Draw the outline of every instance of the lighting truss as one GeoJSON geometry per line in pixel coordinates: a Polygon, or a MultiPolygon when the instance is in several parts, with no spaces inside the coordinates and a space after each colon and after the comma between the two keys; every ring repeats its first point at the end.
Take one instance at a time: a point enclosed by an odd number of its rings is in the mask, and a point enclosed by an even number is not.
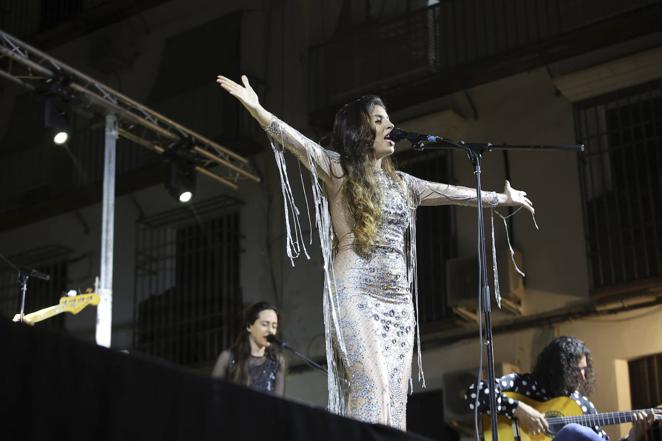
{"type": "Polygon", "coordinates": [[[174,142],[186,140],[192,144],[191,152],[195,157],[196,171],[236,190],[242,180],[260,181],[247,159],[190,129],[164,116],[142,104],[126,96],[12,36],[0,29],[0,75],[36,93],[55,82],[59,84],[74,106],[106,114],[113,114],[117,119],[118,135],[134,143],[161,154],[174,142]]]}

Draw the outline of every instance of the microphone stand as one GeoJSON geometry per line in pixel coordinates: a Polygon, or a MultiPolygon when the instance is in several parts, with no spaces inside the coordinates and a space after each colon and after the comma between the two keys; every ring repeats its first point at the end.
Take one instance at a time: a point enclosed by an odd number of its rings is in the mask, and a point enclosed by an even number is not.
{"type": "Polygon", "coordinates": [[[18,273],[18,280],[20,284],[21,297],[20,310],[20,322],[23,322],[27,289],[27,285],[29,277],[32,276],[44,280],[49,280],[50,276],[43,273],[35,269],[25,268],[20,268],[15,265],[8,259],[4,255],[0,254],[0,258],[7,263],[8,267],[9,266],[18,273]]]}
{"type": "Polygon", "coordinates": [[[267,340],[280,346],[284,349],[286,349],[292,353],[297,357],[303,361],[309,366],[322,372],[326,374],[328,373],[326,368],[325,368],[299,352],[293,348],[287,343],[273,336],[267,340]]]}
{"type": "MultiPolygon", "coordinates": [[[[487,273],[485,237],[483,214],[481,182],[481,161],[483,153],[493,150],[558,150],[583,151],[583,145],[574,144],[560,145],[517,145],[482,143],[468,143],[461,141],[456,143],[439,136],[423,136],[418,140],[412,142],[412,148],[420,151],[429,150],[456,149],[462,150],[466,153],[474,168],[477,203],[477,248],[479,275],[479,297],[483,311],[485,327],[485,347],[488,363],[488,380],[492,441],[498,441],[497,418],[497,404],[495,386],[495,373],[491,319],[491,305],[487,273]]],[[[477,388],[477,393],[481,392],[477,388]]]]}

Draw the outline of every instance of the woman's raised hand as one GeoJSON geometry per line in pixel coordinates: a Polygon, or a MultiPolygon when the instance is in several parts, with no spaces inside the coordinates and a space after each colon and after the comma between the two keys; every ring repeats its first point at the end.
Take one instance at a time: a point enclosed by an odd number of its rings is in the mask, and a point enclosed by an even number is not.
{"type": "Polygon", "coordinates": [[[258,96],[250,84],[248,78],[244,75],[241,76],[243,86],[230,79],[222,75],[218,75],[216,80],[218,84],[230,94],[235,97],[258,122],[263,127],[269,124],[270,120],[270,115],[260,104],[258,96]]]}
{"type": "Polygon", "coordinates": [[[526,197],[526,192],[517,190],[512,188],[508,180],[506,180],[504,189],[504,193],[506,196],[506,205],[510,205],[521,206],[529,211],[534,215],[534,210],[532,202],[526,197]]]}

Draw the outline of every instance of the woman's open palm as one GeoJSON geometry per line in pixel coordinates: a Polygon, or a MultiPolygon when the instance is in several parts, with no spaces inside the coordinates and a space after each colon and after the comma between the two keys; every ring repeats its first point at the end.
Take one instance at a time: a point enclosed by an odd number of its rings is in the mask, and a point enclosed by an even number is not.
{"type": "Polygon", "coordinates": [[[505,184],[504,193],[506,196],[508,204],[513,204],[517,206],[521,206],[529,211],[533,214],[535,210],[534,210],[532,202],[525,196],[527,196],[526,192],[517,190],[512,188],[508,180],[506,180],[505,184]]]}
{"type": "Polygon", "coordinates": [[[260,106],[259,99],[256,93],[250,84],[248,78],[244,75],[241,76],[243,86],[224,76],[218,75],[216,80],[219,85],[238,100],[253,116],[260,106]]]}

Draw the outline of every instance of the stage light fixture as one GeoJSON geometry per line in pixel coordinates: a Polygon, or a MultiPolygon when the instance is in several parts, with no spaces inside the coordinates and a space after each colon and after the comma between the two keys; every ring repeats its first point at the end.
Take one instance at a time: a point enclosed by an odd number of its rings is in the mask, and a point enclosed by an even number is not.
{"type": "Polygon", "coordinates": [[[44,124],[49,133],[53,143],[57,145],[62,145],[67,142],[70,136],[70,130],[69,117],[64,104],[60,98],[56,96],[50,96],[45,99],[45,117],[44,124]]]}
{"type": "Polygon", "coordinates": [[[166,187],[169,193],[181,203],[188,203],[194,196],[196,184],[196,175],[194,163],[184,158],[178,157],[170,159],[168,166],[168,174],[166,183],[166,187]]]}
{"type": "Polygon", "coordinates": [[[183,191],[185,192],[180,193],[178,200],[183,203],[189,202],[192,198],[192,192],[188,191],[183,191]]]}
{"type": "Polygon", "coordinates": [[[67,131],[65,130],[55,130],[53,138],[53,142],[58,145],[61,145],[67,142],[69,135],[67,131]]]}

